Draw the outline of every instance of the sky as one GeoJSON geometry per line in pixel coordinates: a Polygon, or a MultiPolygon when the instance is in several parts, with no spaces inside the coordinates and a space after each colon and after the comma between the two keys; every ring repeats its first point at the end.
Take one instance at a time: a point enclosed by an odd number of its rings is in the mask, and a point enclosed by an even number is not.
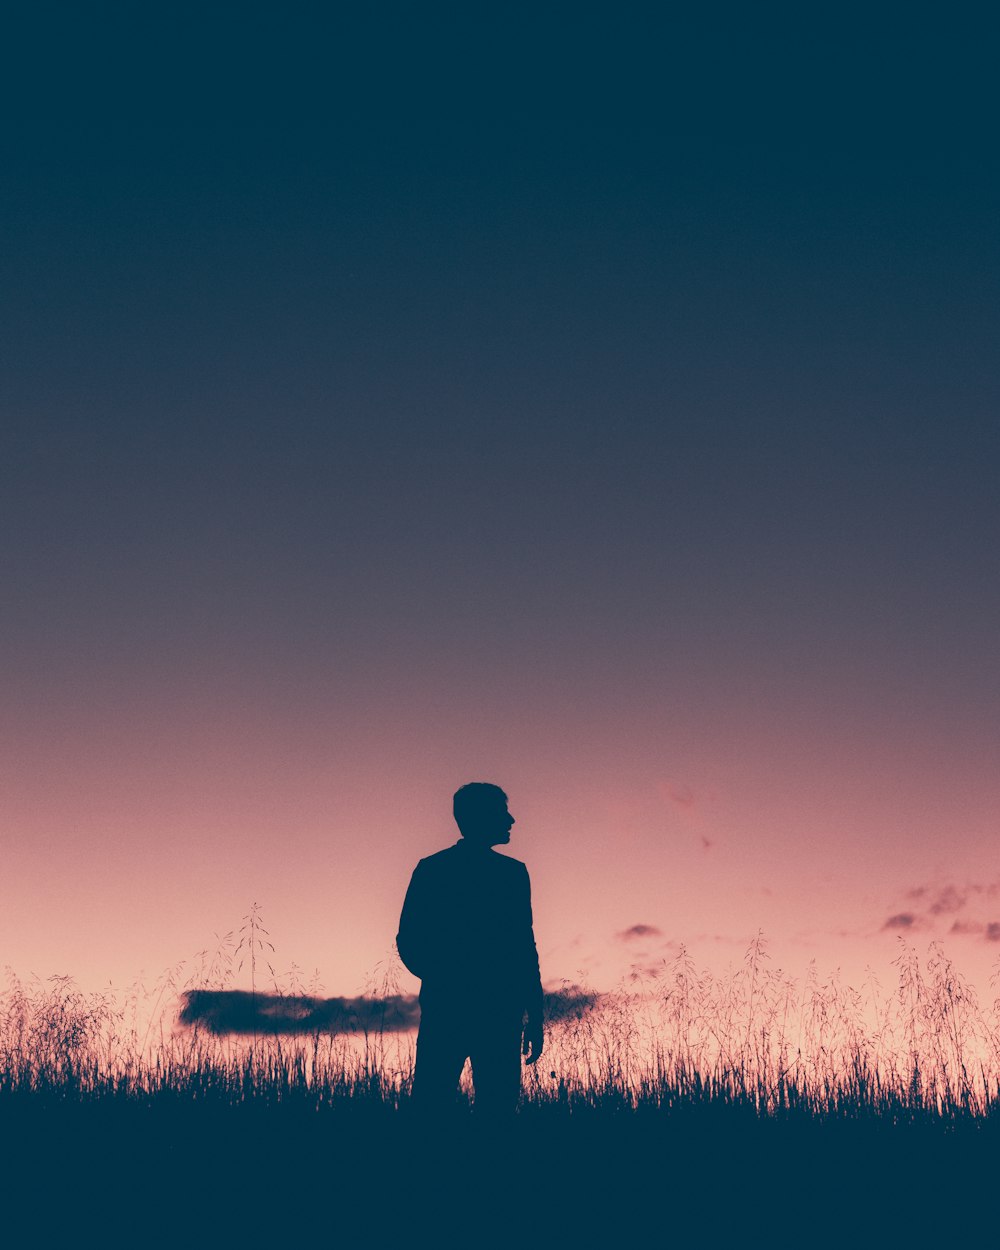
{"type": "MultiPolygon", "coordinates": [[[[940,939],[982,987],[1000,951],[998,696],[998,182],[979,97],[974,42],[870,29],[851,60],[810,30],[688,49],[686,32],[617,28],[597,74],[601,30],[544,27],[517,46],[526,80],[498,87],[509,42],[482,54],[482,32],[448,27],[454,46],[480,49],[458,65],[456,91],[406,44],[419,24],[410,11],[380,42],[292,24],[277,32],[270,75],[235,55],[218,75],[216,31],[166,30],[159,60],[119,58],[127,90],[117,92],[83,57],[54,62],[58,84],[9,113],[3,135],[0,433],[0,838],[0,961],[22,974],[70,973],[88,988],[149,977],[218,943],[256,901],[272,934],[276,969],[317,969],[329,994],[359,994],[390,955],[404,889],[417,859],[455,841],[450,795],[469,779],[500,783],[517,818],[509,851],[530,866],[543,979],[609,986],[632,966],[655,968],[685,943],[699,963],[736,963],[759,928],[781,967],[890,971],[899,942],[940,939]],[[309,56],[354,64],[361,99],[338,70],[334,100],[309,56]],[[193,57],[194,87],[165,71],[173,46],[193,57]]],[[[423,26],[416,47],[451,60],[423,26]]],[[[149,49],[137,27],[116,36],[149,49]]]]}

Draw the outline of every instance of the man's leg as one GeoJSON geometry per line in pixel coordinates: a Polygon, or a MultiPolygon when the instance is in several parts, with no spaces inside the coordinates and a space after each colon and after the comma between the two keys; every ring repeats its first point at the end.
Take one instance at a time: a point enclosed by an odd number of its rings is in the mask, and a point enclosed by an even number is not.
{"type": "Polygon", "coordinates": [[[478,1021],[471,1043],[471,1058],[474,1089],[474,1112],[477,1117],[504,1120],[512,1118],[517,1108],[521,1092],[521,1060],[522,1016],[506,1016],[478,1021]]]}
{"type": "Polygon", "coordinates": [[[413,1107],[424,1117],[448,1117],[449,1113],[454,1114],[460,1076],[469,1051],[464,1032],[452,1013],[422,1008],[416,1048],[416,1056],[412,1092],[413,1107]]]}

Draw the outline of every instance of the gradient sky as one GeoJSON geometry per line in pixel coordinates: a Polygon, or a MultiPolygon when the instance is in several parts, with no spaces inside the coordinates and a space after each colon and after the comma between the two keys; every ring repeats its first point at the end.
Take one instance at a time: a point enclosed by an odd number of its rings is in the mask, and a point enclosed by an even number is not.
{"type": "Polygon", "coordinates": [[[502,784],[517,820],[510,851],[530,865],[543,976],[609,984],[633,961],[652,966],[684,940],[700,962],[736,960],[761,926],[782,966],[889,970],[897,936],[946,938],[957,963],[979,976],[1000,953],[998,707],[1000,587],[996,164],[974,114],[938,110],[939,78],[920,76],[876,102],[828,75],[820,129],[749,121],[731,78],[716,118],[636,105],[543,118],[530,109],[419,114],[401,87],[380,109],[222,118],[176,107],[164,118],[81,121],[66,108],[5,130],[0,297],[3,331],[0,559],[2,840],[0,959],[23,973],[72,972],[87,986],[151,975],[207,946],[260,902],[284,967],[319,968],[329,993],[354,994],[392,945],[403,892],[416,859],[454,841],[449,796],[468,779],[502,784]]]}

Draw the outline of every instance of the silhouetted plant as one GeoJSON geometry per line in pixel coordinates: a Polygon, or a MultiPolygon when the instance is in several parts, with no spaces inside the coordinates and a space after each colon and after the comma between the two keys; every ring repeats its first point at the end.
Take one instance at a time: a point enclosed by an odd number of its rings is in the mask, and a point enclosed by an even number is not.
{"type": "MultiPolygon", "coordinates": [[[[885,996],[870,971],[862,993],[810,967],[802,986],[772,965],[762,933],[755,936],[739,969],[724,975],[699,970],[683,945],[672,962],[630,976],[608,994],[569,982],[546,994],[546,1062],[525,1070],[523,1112],[574,1115],[739,1107],[756,1116],[876,1117],[888,1121],[982,1119],[1000,1110],[997,1001],[986,1014],[938,942],[932,944],[925,962],[901,939],[895,993],[885,996]]],[[[357,1000],[323,1000],[317,976],[307,989],[296,966],[279,978],[265,953],[274,949],[255,904],[245,918],[238,944],[228,932],[212,957],[201,951],[188,971],[182,963],[167,970],[149,988],[139,979],[123,994],[85,994],[66,976],[24,982],[9,970],[0,1001],[0,1092],[80,1101],[108,1095],[135,1101],[163,1095],[194,1102],[277,1104],[367,1113],[393,1111],[408,1099],[414,1059],[414,1002],[402,994],[395,955],[377,965],[357,1000]],[[201,1012],[200,1003],[230,1004],[243,1022],[237,1034],[201,1012]],[[258,955],[266,962],[275,992],[264,994],[258,984],[258,955]],[[238,1002],[233,980],[249,964],[250,992],[238,1002]]]]}

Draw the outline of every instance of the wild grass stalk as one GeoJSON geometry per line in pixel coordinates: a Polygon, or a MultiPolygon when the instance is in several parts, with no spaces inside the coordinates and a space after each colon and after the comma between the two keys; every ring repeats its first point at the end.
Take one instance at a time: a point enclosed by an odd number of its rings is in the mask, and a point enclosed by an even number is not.
{"type": "MultiPolygon", "coordinates": [[[[953,1122],[986,1120],[1000,1112],[1000,1057],[997,1000],[986,1010],[937,942],[922,961],[910,945],[899,943],[896,992],[886,996],[871,972],[861,993],[835,975],[822,979],[813,963],[802,986],[773,965],[762,934],[756,935],[740,968],[723,975],[698,969],[686,947],[668,964],[634,975],[606,994],[567,983],[547,995],[547,1041],[542,1063],[525,1071],[523,1112],[528,1115],[622,1114],[740,1108],[753,1117],[953,1122]]],[[[238,944],[226,933],[212,956],[200,951],[189,971],[177,964],[148,988],[138,980],[123,993],[84,994],[68,977],[24,981],[9,969],[0,1000],[0,1097],[82,1103],[111,1099],[137,1104],[166,1099],[185,1105],[285,1107],[376,1114],[395,1111],[408,1101],[415,1052],[413,1032],[397,1029],[388,1006],[401,1001],[399,964],[392,957],[375,967],[358,1006],[330,1023],[283,1034],[254,1026],[249,1036],[216,1033],[201,1023],[179,1024],[180,997],[191,990],[232,990],[240,954],[249,963],[254,1021],[261,1002],[257,961],[271,946],[256,904],[245,919],[238,944]]],[[[307,988],[296,966],[280,978],[268,962],[274,999],[288,998],[289,1007],[317,1001],[322,988],[315,976],[307,988]]]]}

